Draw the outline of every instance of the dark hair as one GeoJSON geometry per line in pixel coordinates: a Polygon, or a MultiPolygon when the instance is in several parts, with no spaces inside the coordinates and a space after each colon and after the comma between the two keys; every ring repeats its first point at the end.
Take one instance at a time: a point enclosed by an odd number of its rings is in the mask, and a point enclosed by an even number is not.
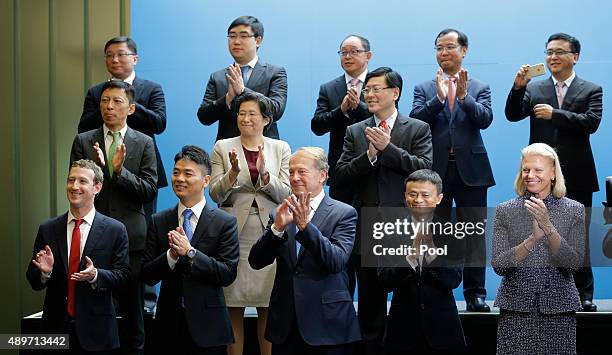
{"type": "Polygon", "coordinates": [[[85,159],[81,159],[73,162],[70,167],[70,170],[75,167],[92,170],[94,174],[94,184],[103,183],[104,179],[103,171],[96,163],[91,160],[85,159]]]}
{"type": "Polygon", "coordinates": [[[384,76],[385,80],[387,86],[393,88],[399,88],[399,94],[397,100],[394,102],[397,109],[401,94],[402,90],[403,82],[401,75],[397,72],[388,67],[381,67],[369,72],[366,76],[364,83],[364,88],[370,79],[374,77],[379,77],[384,76]]]}
{"type": "Polygon", "coordinates": [[[203,169],[204,175],[209,175],[211,171],[211,161],[209,156],[207,152],[201,148],[197,146],[193,145],[187,145],[182,147],[180,152],[175,155],[174,160],[175,163],[181,160],[188,160],[193,162],[200,166],[203,169]]]}
{"type": "Polygon", "coordinates": [[[421,169],[413,172],[406,178],[404,182],[404,187],[410,182],[429,182],[435,186],[438,194],[442,193],[442,187],[443,189],[442,180],[440,176],[437,172],[429,169],[421,169]]]}
{"type": "Polygon", "coordinates": [[[111,44],[122,43],[126,43],[126,44],[132,54],[137,54],[137,49],[136,42],[131,38],[127,36],[119,36],[113,38],[106,42],[104,49],[105,54],[107,49],[111,44]]]}
{"type": "Polygon", "coordinates": [[[457,34],[458,35],[458,39],[457,40],[459,45],[463,47],[468,48],[468,38],[466,34],[458,30],[451,28],[446,28],[441,31],[436,37],[433,45],[437,45],[437,40],[441,37],[453,32],[457,34]]]}
{"type": "Polygon", "coordinates": [[[112,79],[103,84],[102,91],[103,94],[107,89],[114,89],[116,88],[124,90],[128,99],[129,104],[130,104],[134,103],[135,91],[132,85],[122,80],[114,79],[112,79]]]}
{"type": "Polygon", "coordinates": [[[340,45],[340,49],[341,49],[344,42],[348,39],[352,37],[359,39],[364,50],[369,51],[371,50],[370,44],[369,40],[362,36],[354,34],[350,34],[343,39],[340,45]]]}
{"type": "Polygon", "coordinates": [[[255,102],[258,104],[262,117],[270,119],[266,127],[273,122],[273,108],[271,103],[269,99],[262,94],[257,92],[251,91],[245,91],[235,99],[235,113],[238,114],[241,105],[246,102],[255,102]]]}
{"type": "Polygon", "coordinates": [[[548,39],[546,43],[547,46],[551,41],[558,40],[562,40],[567,41],[570,45],[571,49],[573,53],[579,54],[581,50],[581,45],[578,39],[568,34],[564,33],[556,33],[551,35],[548,39]]]}
{"type": "Polygon", "coordinates": [[[229,33],[233,28],[239,26],[244,25],[249,26],[252,30],[255,37],[256,38],[260,36],[263,38],[264,34],[264,28],[262,23],[256,18],[252,16],[240,16],[233,21],[228,28],[227,32],[229,33]]]}

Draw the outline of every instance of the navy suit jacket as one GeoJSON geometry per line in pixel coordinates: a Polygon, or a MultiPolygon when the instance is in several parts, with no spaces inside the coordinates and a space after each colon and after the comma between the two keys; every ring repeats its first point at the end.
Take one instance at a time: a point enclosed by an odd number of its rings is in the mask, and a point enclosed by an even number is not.
{"type": "Polygon", "coordinates": [[[428,123],[431,128],[433,139],[433,169],[444,178],[448,164],[449,150],[452,146],[456,159],[457,169],[462,180],[467,186],[480,186],[489,187],[495,184],[487,152],[480,131],[489,127],[493,119],[493,115],[491,107],[491,94],[489,85],[475,79],[468,79],[467,90],[467,95],[461,104],[457,98],[451,113],[447,100],[443,105],[437,97],[437,86],[435,80],[427,81],[415,86],[414,93],[413,107],[410,116],[428,123]]]}
{"type": "Polygon", "coordinates": [[[173,271],[168,265],[166,253],[169,248],[167,235],[170,230],[174,230],[179,226],[178,206],[153,214],[150,224],[141,273],[146,283],[153,286],[161,280],[161,287],[157,303],[156,320],[157,336],[165,341],[179,339],[179,318],[181,314],[181,302],[184,302],[184,312],[191,337],[198,347],[210,347],[230,344],[234,341],[229,314],[227,310],[222,287],[230,285],[236,277],[239,254],[237,226],[235,217],[219,209],[212,208],[206,203],[194,232],[191,243],[196,250],[196,255],[191,264],[186,257],[180,257],[173,271]]]}
{"type": "MultiPolygon", "coordinates": [[[[135,101],[136,110],[133,114],[128,116],[127,123],[129,127],[147,135],[153,139],[157,163],[158,189],[169,185],[168,183],[162,160],[157,146],[155,136],[164,132],[166,128],[166,107],[164,93],[160,85],[151,81],[135,77],[133,84],[136,96],[135,101]]],[[[78,133],[83,133],[103,126],[103,120],[100,111],[100,101],[103,87],[105,83],[104,82],[90,88],[87,93],[83,106],[83,110],[78,127],[78,133]]]]}
{"type": "MultiPolygon", "coordinates": [[[[102,213],[120,221],[126,226],[128,232],[130,251],[142,251],[145,246],[145,239],[147,231],[147,224],[143,204],[154,199],[157,191],[157,178],[155,153],[152,139],[146,135],[128,127],[123,141],[126,146],[126,158],[121,172],[110,177],[107,166],[103,167],[104,181],[102,189],[95,199],[96,209],[102,213]]],[[[105,162],[109,163],[106,155],[103,128],[99,128],[94,130],[79,134],[74,139],[71,151],[70,163],[80,159],[89,159],[96,162],[96,155],[93,147],[94,143],[98,142],[105,155],[105,162]]]]}
{"type": "Polygon", "coordinates": [[[547,144],[557,150],[568,190],[594,192],[599,190],[595,165],[590,143],[590,135],[596,132],[602,117],[602,104],[603,92],[601,86],[582,79],[576,76],[568,89],[561,107],[559,107],[555,89],[552,78],[529,83],[526,88],[518,90],[511,89],[506,102],[505,110],[506,118],[510,121],[519,121],[530,115],[530,134],[529,143],[541,142],[547,144]],[[537,119],[532,108],[537,104],[548,104],[553,107],[552,120],[537,119]]]}
{"type": "MultiPolygon", "coordinates": [[[[89,256],[97,270],[97,280],[94,289],[89,282],[77,282],[75,289],[75,330],[81,347],[89,351],[100,351],[109,350],[119,347],[118,329],[112,293],[118,291],[126,286],[130,277],[127,233],[124,225],[113,219],[96,212],[80,261],[79,270],[85,269],[85,256],[89,256]]],[[[42,319],[41,332],[46,333],[64,332],[66,328],[68,264],[67,233],[68,214],[66,213],[40,224],[33,249],[32,258],[49,244],[55,259],[50,279],[43,284],[41,280],[41,272],[31,261],[25,274],[33,290],[46,289],[42,319]]]]}
{"type": "Polygon", "coordinates": [[[365,120],[371,116],[361,94],[361,100],[358,107],[347,111],[348,117],[343,114],[340,107],[343,100],[347,93],[347,85],[344,74],[320,86],[315,114],[311,121],[311,128],[312,132],[319,136],[330,133],[328,154],[329,170],[329,178],[326,184],[333,185],[335,176],[335,166],[341,154],[345,135],[347,127],[355,123],[365,120]]]}
{"type": "MultiPolygon", "coordinates": [[[[228,108],[225,99],[228,87],[226,75],[229,69],[225,68],[213,73],[209,79],[203,100],[197,112],[198,118],[202,124],[209,126],[218,121],[219,125],[216,140],[236,137],[240,135],[237,124],[237,118],[233,101],[232,108],[228,108]]],[[[285,108],[287,97],[287,76],[284,68],[265,63],[258,60],[253,69],[248,81],[245,85],[245,91],[254,91],[262,94],[268,99],[272,109],[273,122],[264,130],[264,135],[271,138],[280,139],[276,123],[282,116],[285,108]]]]}
{"type": "Polygon", "coordinates": [[[282,237],[276,237],[270,228],[274,220],[272,215],[268,228],[252,248],[249,255],[249,263],[253,269],[260,269],[276,261],[277,268],[269,308],[265,335],[268,340],[275,344],[284,344],[295,318],[302,339],[311,346],[346,344],[361,340],[359,325],[348,286],[347,264],[353,247],[357,217],[355,209],[341,202],[325,196],[306,228],[298,233],[295,224],[288,225],[282,237]],[[296,239],[301,245],[300,253],[296,256],[296,239]]]}

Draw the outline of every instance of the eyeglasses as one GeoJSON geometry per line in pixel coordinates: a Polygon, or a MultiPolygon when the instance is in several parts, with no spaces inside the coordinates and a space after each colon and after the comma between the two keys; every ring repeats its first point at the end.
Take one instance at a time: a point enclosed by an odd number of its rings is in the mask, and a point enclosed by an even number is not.
{"type": "Polygon", "coordinates": [[[361,90],[364,95],[370,94],[368,93],[373,93],[377,94],[381,92],[386,89],[390,89],[393,87],[377,87],[369,88],[371,87],[367,87],[361,90]]]}
{"type": "Polygon", "coordinates": [[[558,56],[562,56],[570,54],[571,54],[575,53],[571,51],[559,50],[547,50],[546,49],[545,54],[550,57],[554,55],[558,56]]]}
{"type": "Polygon", "coordinates": [[[120,59],[121,60],[125,59],[129,56],[136,55],[133,53],[121,52],[119,53],[108,53],[104,55],[105,59],[108,60],[112,60],[116,57],[120,59]]]}
{"type": "Polygon", "coordinates": [[[344,50],[336,52],[342,57],[347,57],[349,56],[354,57],[358,55],[358,54],[368,52],[368,50],[358,50],[354,49],[352,50],[344,50]]]}
{"type": "Polygon", "coordinates": [[[445,49],[448,53],[449,52],[453,51],[459,48],[461,46],[455,45],[449,45],[447,46],[436,46],[433,48],[437,51],[435,52],[442,53],[445,49]]]}
{"type": "Polygon", "coordinates": [[[233,41],[237,40],[235,39],[246,40],[252,37],[257,37],[254,35],[249,34],[245,33],[237,34],[232,33],[227,35],[228,40],[233,41]]]}

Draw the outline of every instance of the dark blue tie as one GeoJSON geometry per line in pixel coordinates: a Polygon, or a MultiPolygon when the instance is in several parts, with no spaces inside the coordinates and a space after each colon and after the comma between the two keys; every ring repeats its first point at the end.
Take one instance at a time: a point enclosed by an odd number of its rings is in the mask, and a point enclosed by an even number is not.
{"type": "Polygon", "coordinates": [[[187,236],[189,241],[191,242],[193,235],[192,227],[191,226],[190,219],[194,212],[190,209],[185,209],[182,214],[183,216],[183,228],[187,236]]]}
{"type": "MultiPolygon", "coordinates": [[[[301,247],[301,243],[296,240],[298,239],[295,239],[296,247],[296,256],[299,256],[300,251],[301,247]]],[[[296,235],[299,231],[299,230],[296,224],[295,227],[295,233],[296,235]]]]}
{"type": "Polygon", "coordinates": [[[243,66],[241,66],[242,77],[243,79],[243,83],[246,87],[247,80],[248,82],[247,75],[248,74],[250,67],[247,65],[243,66]]]}

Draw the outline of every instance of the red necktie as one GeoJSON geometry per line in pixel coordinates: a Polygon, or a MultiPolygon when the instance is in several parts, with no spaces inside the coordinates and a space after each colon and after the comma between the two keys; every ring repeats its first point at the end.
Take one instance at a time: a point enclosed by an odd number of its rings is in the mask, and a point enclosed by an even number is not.
{"type": "Polygon", "coordinates": [[[388,125],[387,125],[386,121],[381,121],[379,124],[379,128],[380,128],[386,132],[387,130],[388,125]]]}
{"type": "Polygon", "coordinates": [[[451,76],[450,78],[449,76],[448,90],[447,97],[450,111],[452,112],[453,110],[454,105],[456,96],[456,86],[455,82],[456,78],[451,76]]]}
{"type": "Polygon", "coordinates": [[[70,276],[74,273],[78,272],[79,265],[80,261],[80,238],[81,240],[80,226],[84,219],[74,219],[75,225],[72,234],[71,245],[69,257],[68,276],[68,297],[67,312],[70,316],[74,318],[75,312],[75,291],[76,281],[70,279],[70,276]]]}

